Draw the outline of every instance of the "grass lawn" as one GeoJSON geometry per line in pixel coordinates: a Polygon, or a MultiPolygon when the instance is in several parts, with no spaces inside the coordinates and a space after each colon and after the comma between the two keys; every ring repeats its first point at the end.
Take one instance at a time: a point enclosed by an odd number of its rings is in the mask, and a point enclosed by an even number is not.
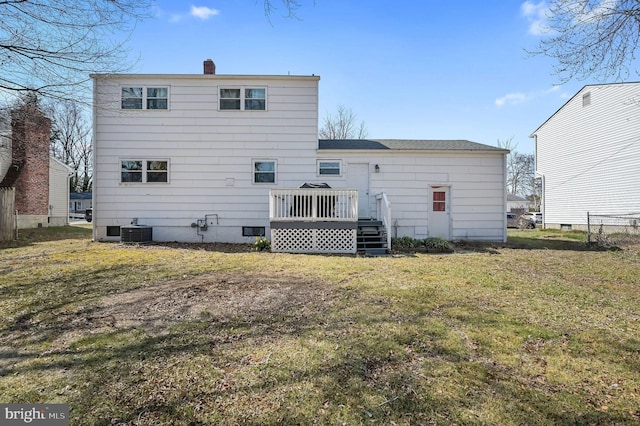
{"type": "Polygon", "coordinates": [[[397,253],[386,257],[295,255],[255,252],[244,246],[163,244],[136,246],[92,242],[89,228],[69,227],[22,231],[18,242],[0,243],[0,403],[68,403],[73,425],[315,424],[360,424],[615,425],[640,424],[640,249],[637,245],[606,251],[586,247],[583,234],[554,231],[510,231],[508,244],[458,244],[454,254],[397,253]]]}

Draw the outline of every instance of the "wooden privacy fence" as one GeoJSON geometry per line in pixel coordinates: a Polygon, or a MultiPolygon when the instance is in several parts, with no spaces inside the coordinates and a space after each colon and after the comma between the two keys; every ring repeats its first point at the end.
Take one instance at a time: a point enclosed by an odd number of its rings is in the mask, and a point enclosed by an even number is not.
{"type": "Polygon", "coordinates": [[[11,187],[9,188],[0,188],[0,241],[5,241],[12,240],[16,233],[16,226],[17,226],[14,213],[15,209],[15,188],[11,187]]]}

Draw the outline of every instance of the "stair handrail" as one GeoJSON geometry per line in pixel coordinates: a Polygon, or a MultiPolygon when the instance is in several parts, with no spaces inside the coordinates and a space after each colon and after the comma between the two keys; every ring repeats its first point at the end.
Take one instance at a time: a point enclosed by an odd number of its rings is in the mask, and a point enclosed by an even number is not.
{"type": "Polygon", "coordinates": [[[390,230],[391,224],[391,205],[385,192],[383,192],[376,195],[376,200],[377,218],[382,221],[386,231],[387,239],[387,249],[391,251],[391,234],[390,230]]]}

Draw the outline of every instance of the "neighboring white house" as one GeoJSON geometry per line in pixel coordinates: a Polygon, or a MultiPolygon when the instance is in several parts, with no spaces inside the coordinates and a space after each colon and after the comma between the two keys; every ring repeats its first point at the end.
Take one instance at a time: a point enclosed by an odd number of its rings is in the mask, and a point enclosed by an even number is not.
{"type": "Polygon", "coordinates": [[[586,229],[587,213],[598,214],[615,214],[640,212],[640,137],[640,82],[627,83],[586,85],[531,134],[535,141],[536,172],[542,179],[542,211],[546,228],[586,229]]]}
{"type": "MultiPolygon", "coordinates": [[[[402,141],[396,140],[318,141],[318,76],[216,75],[211,61],[205,61],[205,75],[94,75],[94,164],[93,215],[95,240],[120,240],[124,228],[128,231],[132,224],[151,227],[154,241],[213,242],[252,242],[257,235],[270,235],[275,202],[285,199],[280,190],[298,188],[304,184],[326,183],[332,188],[354,190],[355,198],[345,192],[335,196],[358,201],[356,216],[380,218],[380,199],[391,204],[391,218],[385,222],[389,235],[419,238],[438,236],[449,239],[506,241],[505,150],[467,141],[402,141]]],[[[297,206],[287,206],[286,216],[297,206]]],[[[293,194],[293,203],[303,199],[293,194]]]]}
{"type": "Polygon", "coordinates": [[[524,211],[528,212],[531,204],[531,202],[523,198],[513,194],[507,194],[507,212],[518,211],[524,211]]]}
{"type": "Polygon", "coordinates": [[[69,198],[69,213],[80,213],[84,214],[85,210],[92,207],[92,192],[71,192],[69,198]]]}
{"type": "Polygon", "coordinates": [[[69,224],[69,213],[68,209],[69,201],[69,192],[70,188],[69,175],[71,168],[62,162],[50,156],[49,171],[49,226],[63,226],[69,224]]]}

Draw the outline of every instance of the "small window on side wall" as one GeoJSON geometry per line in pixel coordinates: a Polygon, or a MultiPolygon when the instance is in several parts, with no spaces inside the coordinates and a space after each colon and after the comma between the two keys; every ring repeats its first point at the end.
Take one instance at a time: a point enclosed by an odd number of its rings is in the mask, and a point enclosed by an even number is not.
{"type": "Polygon", "coordinates": [[[340,161],[334,160],[318,160],[318,175],[332,175],[337,176],[341,175],[341,165],[340,161]]]}
{"type": "Polygon", "coordinates": [[[588,93],[583,94],[582,101],[582,106],[585,107],[591,104],[591,94],[590,92],[586,92],[588,93]]]}
{"type": "Polygon", "coordinates": [[[276,183],[276,162],[272,160],[254,160],[253,163],[253,183],[276,183]]]}

